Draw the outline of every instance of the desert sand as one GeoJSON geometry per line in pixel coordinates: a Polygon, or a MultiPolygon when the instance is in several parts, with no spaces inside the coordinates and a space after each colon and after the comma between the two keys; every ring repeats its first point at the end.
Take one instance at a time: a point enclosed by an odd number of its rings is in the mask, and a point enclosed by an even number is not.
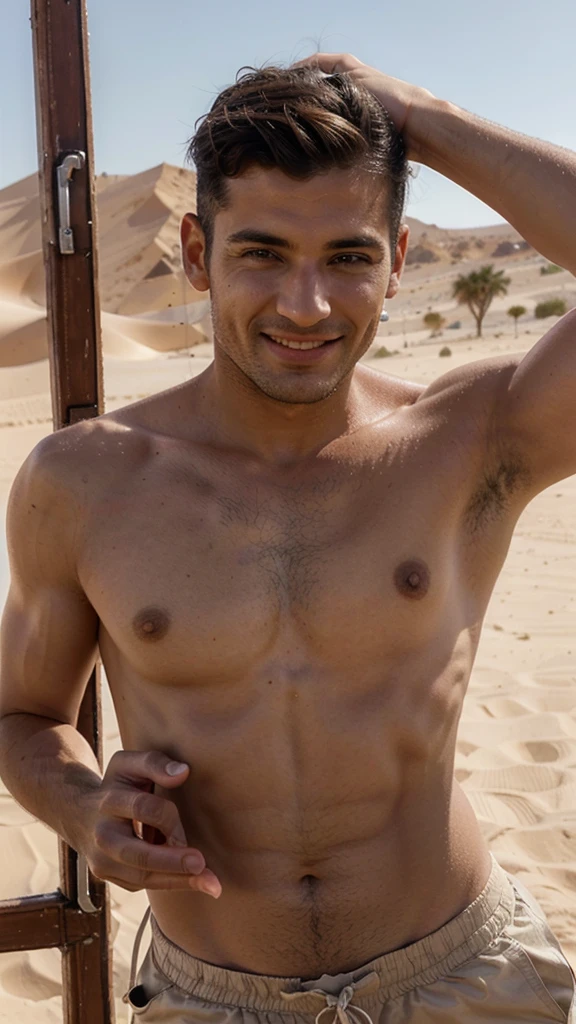
{"type": "MultiPolygon", "coordinates": [[[[540,901],[568,959],[576,970],[576,477],[572,477],[538,495],[522,515],[490,603],[459,729],[455,773],[471,801],[492,851],[503,867],[519,877],[540,901]]],[[[542,297],[563,296],[569,307],[576,305],[576,280],[566,272],[543,276],[544,257],[530,249],[508,225],[465,231],[448,231],[410,219],[412,245],[400,295],[388,304],[391,320],[381,325],[365,362],[386,373],[426,384],[455,366],[499,353],[527,351],[556,320],[534,320],[533,308],[542,297]],[[451,281],[488,261],[511,278],[508,295],[495,301],[485,321],[484,337],[477,340],[470,313],[451,299],[451,281]],[[431,337],[421,318],[429,310],[441,311],[448,323],[439,337],[431,337]],[[519,323],[517,340],[506,309],[519,302],[529,310],[519,323]],[[451,355],[438,355],[446,345],[451,355]]],[[[163,164],[134,177],[103,177],[98,180],[102,321],[107,411],[191,378],[210,364],[212,353],[208,297],[191,289],[181,270],[177,231],[183,211],[193,208],[193,174],[163,164]]],[[[28,452],[52,429],[45,323],[45,305],[36,180],[34,175],[0,192],[0,508],[4,510],[11,481],[28,452]]],[[[58,886],[56,837],[0,790],[0,899],[52,890],[58,886]]],[[[60,954],[56,949],[0,956],[0,1021],[42,1024],[61,1021],[60,954]]],[[[144,893],[131,894],[111,886],[118,1021],[128,1020],[127,1008],[122,1002],[135,930],[147,904],[144,893]]],[[[105,758],[121,745],[110,699],[104,689],[105,758]]],[[[0,607],[8,585],[3,530],[0,546],[0,607]]]]}

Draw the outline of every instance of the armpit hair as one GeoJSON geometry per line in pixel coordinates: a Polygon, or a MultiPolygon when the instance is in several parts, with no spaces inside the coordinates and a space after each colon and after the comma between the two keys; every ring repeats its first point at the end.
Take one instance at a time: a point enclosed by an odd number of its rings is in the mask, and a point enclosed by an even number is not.
{"type": "Polygon", "coordinates": [[[518,453],[510,452],[491,467],[486,468],[482,479],[472,496],[466,510],[465,516],[467,524],[472,532],[477,532],[487,525],[500,519],[509,511],[512,497],[527,486],[529,479],[528,469],[518,453]]]}

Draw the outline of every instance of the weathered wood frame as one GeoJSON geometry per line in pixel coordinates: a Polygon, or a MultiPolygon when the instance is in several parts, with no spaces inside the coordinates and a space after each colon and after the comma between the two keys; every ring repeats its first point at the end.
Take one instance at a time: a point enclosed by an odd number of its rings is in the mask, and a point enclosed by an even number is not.
{"type": "MultiPolygon", "coordinates": [[[[31,0],[31,21],[34,57],[40,200],[45,271],[53,421],[55,430],[104,412],[98,281],[97,233],[90,91],[86,0],[31,0]],[[80,167],[74,171],[69,184],[71,253],[60,252],[57,169],[67,155],[81,153],[80,167]]],[[[89,874],[77,853],[60,840],[60,889],[53,893],[0,902],[0,952],[55,947],[62,951],[64,1024],[114,1024],[109,898],[106,885],[89,874]]],[[[92,746],[102,765],[99,664],[88,682],[77,726],[92,746]]]]}

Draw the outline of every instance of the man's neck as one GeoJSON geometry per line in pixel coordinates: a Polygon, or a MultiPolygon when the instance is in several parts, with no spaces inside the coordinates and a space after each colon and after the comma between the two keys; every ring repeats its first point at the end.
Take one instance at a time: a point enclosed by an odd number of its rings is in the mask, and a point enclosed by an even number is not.
{"type": "Polygon", "coordinates": [[[357,369],[328,397],[316,402],[301,404],[279,401],[268,396],[236,368],[231,372],[215,360],[203,374],[196,406],[215,442],[235,449],[266,463],[281,466],[302,462],[316,454],[333,441],[351,432],[362,424],[362,394],[361,371],[357,369]]]}

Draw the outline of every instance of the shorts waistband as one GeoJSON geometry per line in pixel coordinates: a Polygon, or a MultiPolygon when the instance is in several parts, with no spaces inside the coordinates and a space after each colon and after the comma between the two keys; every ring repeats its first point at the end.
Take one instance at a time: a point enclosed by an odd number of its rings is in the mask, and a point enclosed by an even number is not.
{"type": "MultiPolygon", "coordinates": [[[[178,988],[193,996],[217,1004],[256,1010],[320,1015],[318,1011],[334,1005],[337,1018],[349,1020],[353,1016],[345,1010],[353,998],[355,1003],[369,996],[369,1003],[389,1001],[422,984],[430,984],[477,956],[511,923],[514,914],[515,894],[511,878],[491,853],[492,869],[485,887],[475,900],[457,916],[429,935],[400,949],[385,954],[348,973],[333,975],[324,974],[316,979],[303,981],[295,977],[278,977],[228,970],[195,958],[168,939],[152,915],[152,955],[157,968],[178,988]]],[[[360,1014],[367,1014],[359,1007],[353,1006],[360,1014]]]]}

